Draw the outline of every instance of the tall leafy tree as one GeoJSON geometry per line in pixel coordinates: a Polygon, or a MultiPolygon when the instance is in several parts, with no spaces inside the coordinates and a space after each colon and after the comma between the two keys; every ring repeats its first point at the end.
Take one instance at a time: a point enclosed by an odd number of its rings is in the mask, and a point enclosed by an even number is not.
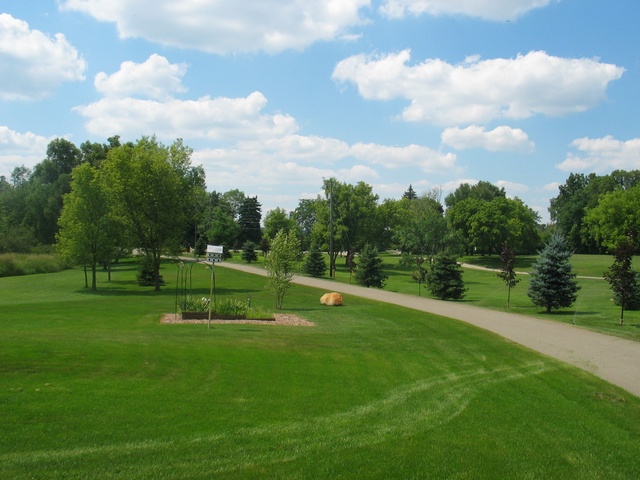
{"type": "Polygon", "coordinates": [[[572,267],[570,261],[572,254],[565,239],[562,235],[555,233],[540,253],[538,260],[534,263],[528,291],[528,295],[534,305],[544,307],[549,314],[552,309],[567,308],[575,303],[579,289],[576,279],[576,274],[572,273],[572,267]]]}
{"type": "Polygon", "coordinates": [[[81,151],[71,142],[62,138],[51,140],[47,147],[47,157],[35,166],[29,178],[29,182],[25,197],[26,205],[23,224],[31,227],[39,243],[49,245],[55,243],[55,236],[58,230],[58,221],[63,205],[62,196],[70,192],[71,176],[72,169],[80,164],[82,159],[81,151]]]}
{"type": "Polygon", "coordinates": [[[485,200],[471,197],[456,202],[447,212],[447,219],[452,229],[460,231],[463,237],[467,239],[467,252],[476,251],[485,254],[499,253],[502,245],[508,243],[521,251],[534,251],[538,247],[539,237],[537,226],[539,215],[517,198],[511,200],[503,196],[497,196],[490,200],[485,200]]]}
{"type": "Polygon", "coordinates": [[[627,189],[620,189],[601,196],[597,205],[593,208],[587,210],[584,220],[585,228],[590,236],[599,244],[611,250],[626,242],[630,242],[636,250],[640,239],[640,217],[638,210],[640,203],[640,184],[627,189]]]}
{"type": "Polygon", "coordinates": [[[222,245],[230,247],[236,245],[239,231],[239,225],[234,219],[232,214],[229,209],[224,207],[224,205],[218,205],[211,210],[209,215],[210,223],[208,230],[205,232],[210,243],[217,245],[222,245]]]}
{"type": "Polygon", "coordinates": [[[57,235],[58,247],[58,252],[65,260],[74,264],[89,265],[91,272],[91,288],[94,292],[97,288],[97,264],[109,259],[118,234],[118,230],[111,214],[108,196],[101,181],[99,171],[88,163],[84,163],[73,170],[72,174],[71,193],[64,195],[64,206],[59,219],[60,230],[57,235]]]}
{"type": "Polygon", "coordinates": [[[264,219],[264,237],[270,241],[274,239],[278,231],[282,230],[286,233],[292,230],[295,230],[297,226],[296,221],[287,214],[285,209],[278,207],[268,211],[264,219]]]}
{"type": "Polygon", "coordinates": [[[334,264],[339,250],[347,253],[345,260],[347,265],[352,264],[356,253],[362,249],[367,242],[379,247],[378,242],[385,238],[383,234],[384,226],[378,210],[378,196],[373,193],[372,187],[364,182],[359,182],[355,185],[339,182],[334,178],[324,180],[325,201],[318,204],[317,219],[314,229],[314,237],[328,247],[330,234],[330,206],[332,206],[333,214],[333,233],[334,245],[333,260],[334,264]]]}
{"type": "Polygon", "coordinates": [[[589,230],[586,217],[589,210],[595,209],[604,195],[617,191],[624,191],[632,188],[640,183],[640,171],[636,170],[628,172],[621,170],[616,170],[609,175],[599,176],[593,173],[588,175],[571,173],[565,183],[559,187],[559,195],[552,199],[549,210],[551,219],[560,231],[567,239],[570,248],[574,251],[580,253],[597,253],[602,252],[602,246],[589,230]]]}
{"type": "Polygon", "coordinates": [[[409,201],[404,199],[400,202],[404,207],[397,226],[396,225],[394,238],[403,251],[420,256],[427,256],[431,258],[444,249],[448,238],[448,230],[443,207],[433,194],[426,194],[409,201]]]}
{"type": "Polygon", "coordinates": [[[490,201],[498,197],[507,197],[504,188],[498,187],[487,181],[480,181],[476,184],[472,185],[468,183],[463,183],[453,192],[445,197],[445,205],[449,208],[453,207],[456,203],[469,199],[473,199],[483,201],[490,201]]]}
{"type": "Polygon", "coordinates": [[[281,310],[284,298],[291,286],[295,270],[296,270],[300,256],[300,242],[295,231],[284,232],[284,230],[280,230],[275,236],[271,243],[271,248],[265,258],[265,268],[267,272],[268,279],[267,286],[274,293],[276,300],[276,308],[281,310]]]}
{"type": "Polygon", "coordinates": [[[171,147],[164,146],[154,137],[143,137],[134,144],[125,144],[110,151],[103,167],[108,192],[115,204],[116,212],[135,238],[135,247],[142,251],[153,270],[155,289],[159,290],[161,285],[160,262],[163,254],[176,254],[180,249],[186,225],[189,194],[185,195],[184,186],[189,183],[185,176],[190,167],[190,150],[179,142],[171,147]]]}
{"type": "MultiPolygon", "coordinates": [[[[318,209],[323,207],[323,200],[319,198],[314,199],[303,199],[299,200],[298,207],[291,213],[291,217],[296,223],[299,232],[301,236],[301,248],[305,249],[309,249],[312,243],[314,243],[312,238],[318,214],[318,209]]],[[[317,242],[319,249],[322,245],[322,241],[320,238],[317,242]]]]}

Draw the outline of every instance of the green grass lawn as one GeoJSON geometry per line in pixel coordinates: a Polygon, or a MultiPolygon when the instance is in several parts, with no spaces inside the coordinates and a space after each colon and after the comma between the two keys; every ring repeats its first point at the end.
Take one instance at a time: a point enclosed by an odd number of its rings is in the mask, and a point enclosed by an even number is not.
{"type": "MultiPolygon", "coordinates": [[[[101,273],[98,294],[85,291],[82,270],[0,279],[0,478],[436,478],[636,478],[640,477],[640,399],[579,370],[506,342],[494,335],[456,321],[353,297],[341,308],[321,307],[317,290],[295,286],[285,301],[285,313],[296,313],[316,323],[315,327],[252,325],[160,325],[161,314],[174,311],[176,266],[168,263],[162,271],[168,284],[160,293],[135,285],[135,271],[126,263],[115,270],[110,285],[101,273]]],[[[265,279],[217,267],[217,295],[244,299],[251,294],[252,303],[270,307],[274,301],[264,289],[265,279]]],[[[196,265],[193,270],[193,294],[208,294],[210,272],[196,265]]]]}
{"type": "MultiPolygon", "coordinates": [[[[574,273],[582,277],[598,277],[596,278],[578,278],[580,289],[577,301],[571,308],[555,310],[549,315],[541,308],[534,306],[527,295],[529,275],[519,275],[520,282],[511,291],[510,307],[507,307],[508,288],[494,273],[464,268],[463,279],[468,291],[463,302],[477,306],[573,324],[596,331],[634,340],[640,340],[640,311],[626,311],[624,326],[620,326],[620,307],[613,304],[610,286],[602,277],[603,272],[612,264],[612,257],[607,255],[572,255],[571,260],[574,273]]],[[[418,284],[412,280],[411,275],[415,268],[399,266],[400,256],[393,254],[382,254],[386,272],[389,276],[385,286],[385,290],[415,295],[419,294],[418,284]]],[[[500,268],[499,256],[469,256],[460,258],[460,262],[468,263],[487,268],[500,268]]],[[[336,282],[355,284],[355,278],[344,264],[344,259],[338,258],[336,268],[336,282]]],[[[530,272],[537,256],[517,256],[515,269],[519,272],[530,272]]],[[[419,295],[430,296],[423,285],[419,295]]],[[[262,267],[262,255],[254,265],[262,267]]],[[[237,255],[232,261],[239,263],[243,261],[237,255]]],[[[636,259],[636,266],[640,259],[636,259]]]]}

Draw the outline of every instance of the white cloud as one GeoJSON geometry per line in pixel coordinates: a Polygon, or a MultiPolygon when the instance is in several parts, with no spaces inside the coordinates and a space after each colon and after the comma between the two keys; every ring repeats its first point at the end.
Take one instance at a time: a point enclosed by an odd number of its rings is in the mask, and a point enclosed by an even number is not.
{"type": "Polygon", "coordinates": [[[493,184],[500,188],[504,188],[505,191],[508,197],[512,198],[514,197],[518,197],[525,193],[529,191],[529,187],[526,185],[518,183],[503,180],[499,180],[493,184]]]}
{"type": "Polygon", "coordinates": [[[77,50],[68,42],[64,35],[59,33],[52,37],[37,30],[31,30],[27,23],[8,14],[0,14],[0,98],[10,100],[36,100],[47,96],[63,83],[84,80],[84,74],[86,67],[85,61],[79,57],[77,50]]]}
{"type": "Polygon", "coordinates": [[[640,137],[622,142],[609,135],[602,138],[591,139],[586,137],[574,140],[571,145],[581,153],[568,153],[566,159],[556,166],[559,170],[570,172],[577,172],[584,171],[600,173],[621,169],[629,170],[638,168],[640,155],[640,137]]]}
{"type": "Polygon", "coordinates": [[[169,99],[165,101],[160,101],[131,98],[115,98],[107,97],[88,105],[76,107],[75,110],[88,119],[86,127],[90,133],[104,137],[115,134],[124,135],[128,137],[155,134],[160,138],[171,139],[177,137],[195,139],[232,140],[240,138],[267,138],[294,133],[298,128],[296,121],[291,116],[279,114],[271,115],[261,113],[267,101],[261,92],[254,92],[244,98],[204,97],[194,100],[169,99]]]}
{"type": "Polygon", "coordinates": [[[420,168],[424,173],[449,172],[456,169],[456,155],[452,153],[442,153],[426,147],[417,145],[411,145],[402,147],[358,143],[351,146],[351,152],[354,157],[360,160],[363,160],[375,165],[381,165],[389,169],[413,167],[420,168]]]}
{"type": "Polygon", "coordinates": [[[430,59],[413,66],[407,65],[411,58],[410,49],[396,53],[372,56],[358,55],[346,58],[336,65],[332,77],[337,83],[354,83],[363,98],[374,100],[408,99],[411,104],[401,113],[405,121],[421,121],[443,125],[482,124],[500,118],[525,119],[537,114],[555,116],[577,113],[587,110],[606,98],[606,89],[609,83],[620,78],[624,72],[624,68],[590,59],[576,59],[555,57],[541,51],[535,51],[509,59],[502,58],[483,60],[469,56],[464,63],[455,65],[436,59],[430,59]]]}
{"type": "Polygon", "coordinates": [[[503,21],[516,19],[534,9],[547,6],[552,0],[386,0],[380,9],[384,14],[393,18],[399,18],[409,15],[418,15],[422,14],[435,15],[462,15],[481,18],[486,20],[503,21]]]}
{"type": "Polygon", "coordinates": [[[552,191],[557,193],[560,185],[562,184],[558,182],[553,182],[543,186],[543,190],[546,191],[552,191]]]}
{"type": "Polygon", "coordinates": [[[26,168],[31,168],[46,157],[46,148],[51,139],[37,135],[31,132],[21,133],[12,130],[5,126],[0,126],[0,175],[4,175],[8,177],[14,168],[24,165],[26,168]]]}
{"type": "Polygon", "coordinates": [[[200,50],[218,54],[264,51],[274,53],[289,49],[302,49],[317,41],[330,41],[339,38],[350,38],[350,29],[364,23],[359,10],[370,5],[370,0],[275,0],[265,1],[243,0],[230,1],[174,0],[64,0],[61,4],[62,9],[84,12],[99,20],[116,23],[121,38],[142,38],[156,43],[200,50]]]}
{"type": "Polygon", "coordinates": [[[534,151],[535,145],[524,131],[520,129],[516,129],[506,126],[500,126],[488,132],[483,126],[472,125],[463,129],[456,127],[445,129],[441,135],[442,143],[458,150],[479,148],[491,151],[504,151],[526,153],[534,151]]]}
{"type": "Polygon", "coordinates": [[[122,98],[134,95],[139,95],[153,99],[162,99],[170,97],[174,93],[178,93],[186,91],[182,84],[182,78],[186,72],[188,66],[179,64],[170,64],[166,58],[153,53],[145,63],[137,64],[130,61],[122,63],[119,71],[111,75],[101,72],[96,75],[94,83],[97,91],[108,97],[122,98]]]}

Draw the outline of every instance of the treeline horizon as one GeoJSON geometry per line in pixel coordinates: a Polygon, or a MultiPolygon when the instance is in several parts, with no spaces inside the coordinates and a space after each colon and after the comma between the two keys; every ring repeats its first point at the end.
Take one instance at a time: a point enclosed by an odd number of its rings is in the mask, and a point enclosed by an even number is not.
{"type": "MultiPolygon", "coordinates": [[[[31,169],[21,166],[14,169],[9,178],[0,176],[0,253],[60,250],[62,231],[70,232],[70,214],[62,215],[86,183],[97,182],[85,202],[105,194],[102,217],[119,218],[118,233],[128,232],[118,242],[120,248],[140,248],[141,237],[132,223],[143,221],[125,213],[144,196],[165,200],[162,208],[176,217],[162,228],[158,226],[168,219],[156,218],[157,233],[170,228],[163,250],[190,249],[202,250],[206,244],[216,244],[240,250],[248,240],[267,252],[271,241],[279,230],[297,231],[304,249],[313,247],[329,252],[329,226],[333,226],[334,251],[347,252],[347,261],[368,243],[381,250],[396,249],[408,254],[431,257],[442,251],[460,254],[498,254],[505,243],[519,254],[535,254],[554,231],[561,233],[574,253],[610,253],[624,237],[637,243],[638,230],[635,212],[640,205],[640,170],[617,170],[607,175],[571,173],[549,205],[551,225],[541,224],[539,215],[518,198],[507,198],[505,191],[485,180],[473,185],[464,183],[443,199],[441,190],[435,189],[418,194],[410,184],[400,199],[380,199],[364,181],[351,184],[331,178],[323,180],[324,194],[312,199],[302,199],[291,212],[277,206],[263,216],[258,196],[249,197],[240,189],[219,192],[206,190],[204,168],[190,165],[192,150],[177,139],[171,146],[164,146],[154,137],[143,137],[135,142],[122,143],[119,136],[112,136],[105,143],[83,142],[79,147],[64,138],[53,139],[48,145],[45,158],[31,169]],[[129,168],[137,162],[148,162],[175,175],[173,183],[151,176],[137,184],[126,186],[135,172],[129,168]],[[141,190],[127,196],[126,188],[141,190]]],[[[151,217],[147,228],[155,228],[151,217]]],[[[102,225],[103,234],[110,229],[102,225]]]]}

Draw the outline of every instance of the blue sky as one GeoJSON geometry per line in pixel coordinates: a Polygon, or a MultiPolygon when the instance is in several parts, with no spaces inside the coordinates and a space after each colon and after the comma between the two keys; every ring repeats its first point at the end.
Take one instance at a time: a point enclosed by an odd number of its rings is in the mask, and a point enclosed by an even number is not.
{"type": "Polygon", "coordinates": [[[518,196],[548,221],[548,203],[571,172],[606,174],[615,169],[640,169],[640,32],[640,3],[636,0],[322,0],[21,0],[0,0],[0,175],[8,176],[16,165],[32,167],[45,157],[46,146],[51,139],[64,136],[79,146],[84,141],[104,142],[114,134],[129,142],[154,133],[165,145],[180,137],[195,150],[191,161],[206,168],[208,190],[225,191],[236,188],[260,198],[264,213],[275,206],[293,210],[301,198],[314,198],[321,190],[323,178],[335,177],[345,182],[367,181],[381,198],[399,198],[411,183],[419,194],[438,188],[445,196],[463,182],[489,181],[504,188],[510,197],[518,196]]]}

